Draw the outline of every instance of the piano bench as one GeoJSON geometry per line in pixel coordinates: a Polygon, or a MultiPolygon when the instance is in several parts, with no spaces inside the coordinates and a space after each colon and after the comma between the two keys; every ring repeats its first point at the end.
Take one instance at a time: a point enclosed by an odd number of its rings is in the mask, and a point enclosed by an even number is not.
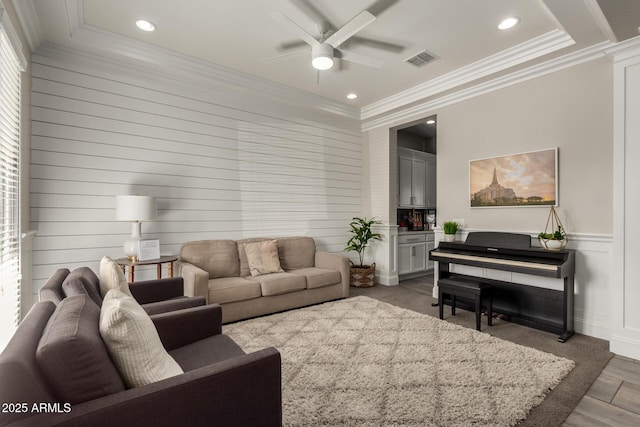
{"type": "Polygon", "coordinates": [[[438,280],[438,290],[439,318],[443,320],[444,295],[449,295],[451,299],[451,313],[455,316],[456,302],[456,297],[464,297],[473,299],[475,303],[476,326],[476,330],[481,331],[481,304],[483,299],[487,300],[488,321],[487,319],[488,326],[492,326],[492,286],[477,279],[472,277],[453,276],[438,280]]]}

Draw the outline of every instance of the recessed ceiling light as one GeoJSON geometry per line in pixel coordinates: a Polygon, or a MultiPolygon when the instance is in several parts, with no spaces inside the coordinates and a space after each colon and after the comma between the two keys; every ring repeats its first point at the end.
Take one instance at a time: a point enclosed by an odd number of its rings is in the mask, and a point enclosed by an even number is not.
{"type": "Polygon", "coordinates": [[[140,29],[144,31],[150,32],[155,30],[156,28],[155,24],[147,20],[146,20],[141,19],[136,21],[136,26],[140,29]]]}
{"type": "Polygon", "coordinates": [[[509,17],[500,22],[499,26],[497,27],[501,30],[505,30],[513,27],[519,23],[520,22],[520,18],[516,17],[509,17]]]}
{"type": "Polygon", "coordinates": [[[358,96],[357,94],[353,93],[349,93],[347,96],[348,99],[353,100],[357,98],[358,96]]]}
{"type": "Polygon", "coordinates": [[[431,125],[436,123],[436,121],[432,119],[428,120],[427,119],[426,124],[427,124],[431,125]]]}

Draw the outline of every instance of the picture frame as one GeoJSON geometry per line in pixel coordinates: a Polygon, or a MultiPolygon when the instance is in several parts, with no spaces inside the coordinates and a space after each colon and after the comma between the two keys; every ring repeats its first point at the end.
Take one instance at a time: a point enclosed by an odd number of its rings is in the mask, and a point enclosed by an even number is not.
{"type": "Polygon", "coordinates": [[[469,161],[469,197],[470,208],[507,207],[541,207],[558,206],[558,147],[540,150],[469,161]]]}
{"type": "Polygon", "coordinates": [[[160,248],[159,239],[140,239],[138,245],[138,261],[144,261],[156,259],[160,259],[160,248]]]}

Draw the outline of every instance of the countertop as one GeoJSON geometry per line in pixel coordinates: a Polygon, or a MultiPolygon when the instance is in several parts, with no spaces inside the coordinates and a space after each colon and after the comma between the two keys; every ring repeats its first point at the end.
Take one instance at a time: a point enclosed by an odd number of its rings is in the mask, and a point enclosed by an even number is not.
{"type": "Polygon", "coordinates": [[[422,234],[434,234],[434,231],[432,230],[424,230],[420,231],[399,231],[398,234],[401,235],[422,234]]]}

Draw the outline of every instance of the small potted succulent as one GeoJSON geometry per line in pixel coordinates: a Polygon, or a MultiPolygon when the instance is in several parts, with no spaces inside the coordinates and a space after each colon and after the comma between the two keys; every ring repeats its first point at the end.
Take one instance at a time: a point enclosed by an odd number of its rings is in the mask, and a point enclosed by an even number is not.
{"type": "Polygon", "coordinates": [[[563,225],[558,225],[555,231],[551,233],[542,232],[538,234],[538,238],[542,247],[548,250],[559,250],[563,249],[566,245],[567,241],[566,234],[562,226],[563,225]]]}
{"type": "Polygon", "coordinates": [[[546,226],[544,231],[538,234],[538,239],[542,248],[555,251],[561,250],[566,247],[568,240],[565,230],[560,220],[554,207],[551,206],[546,226]]]}
{"type": "Polygon", "coordinates": [[[455,240],[455,234],[457,233],[459,226],[457,222],[453,221],[445,221],[443,224],[444,237],[444,241],[451,242],[455,240]]]}

